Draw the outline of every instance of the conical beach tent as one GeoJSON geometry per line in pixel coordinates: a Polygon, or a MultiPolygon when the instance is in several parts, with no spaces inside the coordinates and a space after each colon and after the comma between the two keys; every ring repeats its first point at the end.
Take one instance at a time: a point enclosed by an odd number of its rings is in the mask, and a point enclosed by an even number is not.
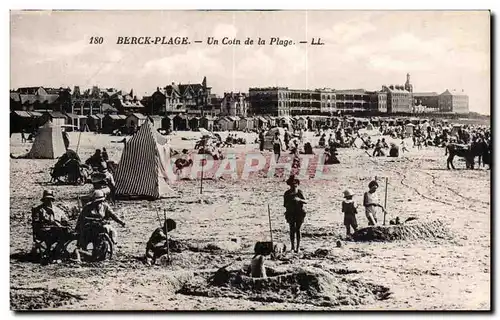
{"type": "Polygon", "coordinates": [[[58,126],[54,126],[50,120],[46,124],[39,128],[38,134],[36,135],[35,140],[29,153],[22,158],[49,159],[54,159],[63,155],[66,151],[62,134],[62,129],[58,126]]]}
{"type": "Polygon", "coordinates": [[[146,120],[138,131],[126,144],[124,149],[115,175],[116,185],[116,195],[117,199],[157,199],[168,194],[172,189],[167,185],[168,177],[167,172],[170,161],[169,156],[170,152],[167,140],[154,131],[150,122],[146,120]]]}

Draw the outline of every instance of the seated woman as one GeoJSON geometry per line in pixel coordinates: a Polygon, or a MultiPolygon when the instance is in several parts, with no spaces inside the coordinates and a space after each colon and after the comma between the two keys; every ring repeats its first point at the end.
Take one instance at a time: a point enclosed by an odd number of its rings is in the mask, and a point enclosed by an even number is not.
{"type": "Polygon", "coordinates": [[[314,154],[312,146],[310,142],[306,142],[304,145],[304,154],[306,154],[310,155],[314,154]]]}
{"type": "Polygon", "coordinates": [[[395,145],[397,144],[391,143],[390,151],[389,152],[389,156],[392,157],[399,157],[399,147],[395,145]]]}
{"type": "Polygon", "coordinates": [[[340,162],[337,157],[337,155],[336,148],[330,149],[331,148],[326,148],[325,151],[325,165],[337,164],[341,163],[340,162]]]}
{"type": "Polygon", "coordinates": [[[86,251],[89,243],[93,242],[96,230],[93,229],[93,224],[89,221],[97,221],[102,224],[102,227],[109,236],[112,242],[115,244],[117,243],[117,231],[110,225],[110,220],[113,220],[118,223],[123,227],[125,227],[125,222],[118,218],[106,201],[103,190],[96,190],[93,194],[93,201],[85,205],[77,221],[76,229],[75,231],[79,234],[77,255],[77,260],[81,260],[79,254],[81,250],[86,251]]]}
{"type": "Polygon", "coordinates": [[[94,154],[89,158],[85,161],[85,164],[90,166],[93,168],[98,168],[101,164],[103,161],[103,160],[100,149],[96,149],[94,154]]]}
{"type": "Polygon", "coordinates": [[[78,155],[74,150],[68,149],[59,159],[56,163],[53,170],[51,174],[53,181],[57,181],[59,177],[67,176],[67,181],[71,183],[75,183],[82,178],[81,175],[80,168],[81,164],[80,159],[78,155]]]}

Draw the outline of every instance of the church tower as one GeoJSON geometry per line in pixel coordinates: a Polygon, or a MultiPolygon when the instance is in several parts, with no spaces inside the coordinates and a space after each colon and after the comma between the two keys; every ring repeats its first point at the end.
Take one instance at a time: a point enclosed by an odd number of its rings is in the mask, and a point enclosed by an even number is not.
{"type": "Polygon", "coordinates": [[[408,72],[406,76],[406,81],[404,87],[405,90],[409,92],[409,107],[412,113],[416,112],[415,111],[415,103],[413,95],[413,86],[410,81],[410,75],[408,72]]]}
{"type": "Polygon", "coordinates": [[[408,72],[406,76],[405,90],[410,91],[408,92],[413,92],[413,87],[411,83],[410,82],[410,75],[408,72]]]}

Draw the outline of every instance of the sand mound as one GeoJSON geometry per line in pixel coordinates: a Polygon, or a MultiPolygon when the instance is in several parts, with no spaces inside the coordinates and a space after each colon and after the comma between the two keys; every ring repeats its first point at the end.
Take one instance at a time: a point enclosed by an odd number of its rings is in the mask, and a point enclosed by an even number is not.
{"type": "Polygon", "coordinates": [[[446,227],[444,223],[439,220],[435,220],[437,221],[412,223],[408,224],[369,227],[361,229],[354,233],[352,237],[354,241],[382,241],[405,240],[434,239],[450,239],[452,238],[450,230],[446,227]]]}
{"type": "Polygon", "coordinates": [[[11,306],[11,310],[23,310],[46,309],[55,308],[64,305],[74,303],[79,300],[83,300],[84,298],[78,295],[74,295],[66,292],[55,289],[37,288],[16,288],[12,287],[10,292],[11,306]]]}
{"type": "Polygon", "coordinates": [[[269,302],[278,302],[301,303],[323,306],[357,305],[370,303],[378,299],[386,299],[389,295],[389,288],[356,280],[350,280],[341,275],[332,273],[316,268],[307,267],[278,271],[271,268],[266,268],[268,278],[249,278],[243,270],[227,270],[223,268],[214,273],[206,273],[195,277],[186,283],[178,293],[189,295],[212,297],[224,297],[269,302]]]}
{"type": "Polygon", "coordinates": [[[172,269],[179,270],[187,270],[214,269],[222,265],[228,264],[230,262],[235,260],[234,256],[229,256],[217,254],[212,254],[204,252],[195,252],[186,251],[178,253],[170,253],[170,261],[168,261],[167,257],[163,256],[158,259],[157,264],[161,266],[168,267],[172,269]]]}

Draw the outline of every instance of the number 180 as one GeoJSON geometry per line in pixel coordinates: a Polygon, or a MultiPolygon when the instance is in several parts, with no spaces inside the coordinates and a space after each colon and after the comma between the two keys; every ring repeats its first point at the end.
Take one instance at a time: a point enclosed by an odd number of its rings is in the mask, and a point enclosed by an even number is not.
{"type": "Polygon", "coordinates": [[[103,42],[103,37],[91,37],[90,40],[90,44],[102,44],[103,42]]]}

